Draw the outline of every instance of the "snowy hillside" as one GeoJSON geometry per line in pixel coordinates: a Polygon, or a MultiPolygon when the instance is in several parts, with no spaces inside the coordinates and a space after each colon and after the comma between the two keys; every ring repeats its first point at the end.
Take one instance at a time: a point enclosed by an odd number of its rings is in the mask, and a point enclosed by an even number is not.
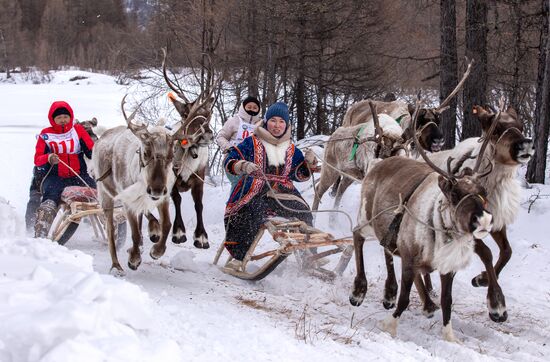
{"type": "MultiPolygon", "coordinates": [[[[152,244],[146,238],[142,264],[136,272],[126,266],[127,254],[122,250],[118,256],[128,275],[118,280],[107,273],[111,263],[106,245],[94,239],[91,227],[83,223],[66,247],[25,236],[23,220],[33,162],[35,135],[48,124],[46,115],[52,100],[66,100],[73,106],[77,119],[89,119],[95,115],[103,126],[123,124],[119,103],[127,90],[109,76],[76,71],[51,73],[52,81],[46,84],[34,84],[21,78],[16,84],[0,82],[0,98],[4,106],[0,122],[0,157],[3,174],[0,180],[0,347],[0,361],[262,361],[354,361],[358,360],[425,361],[483,361],[487,360],[548,361],[550,357],[550,242],[550,186],[540,185],[523,191],[524,202],[518,219],[508,232],[514,254],[499,280],[505,294],[509,318],[504,324],[496,324],[488,318],[485,289],[472,287],[469,280],[483,268],[475,256],[467,269],[456,275],[453,293],[453,327],[462,344],[445,343],[441,337],[441,313],[437,311],[431,320],[423,316],[417,292],[411,293],[411,306],[403,315],[395,339],[379,330],[378,323],[388,315],[381,302],[385,271],[382,249],[374,242],[367,243],[365,251],[369,289],[362,307],[352,307],[348,300],[355,269],[352,261],[342,278],[329,283],[300,273],[293,258],[288,258],[276,271],[260,282],[246,282],[224,274],[211,261],[224,236],[223,210],[229,189],[227,183],[217,187],[206,186],[204,219],[211,246],[208,250],[195,249],[191,243],[176,245],[169,242],[165,256],[154,262],[147,253],[152,244]],[[78,81],[68,80],[79,75],[88,77],[78,81]],[[532,204],[529,199],[538,193],[540,197],[532,204]]],[[[344,197],[342,208],[355,218],[358,205],[359,185],[352,185],[344,197]]],[[[195,219],[190,195],[185,195],[183,211],[188,237],[194,229],[195,219]]],[[[317,227],[341,236],[350,234],[347,223],[341,218],[341,229],[329,230],[327,214],[318,216],[317,227]]],[[[313,198],[311,182],[299,185],[309,203],[313,198]]],[[[333,200],[326,194],[321,208],[331,208],[333,200]]],[[[495,242],[487,239],[487,243],[496,252],[495,242]]]]}

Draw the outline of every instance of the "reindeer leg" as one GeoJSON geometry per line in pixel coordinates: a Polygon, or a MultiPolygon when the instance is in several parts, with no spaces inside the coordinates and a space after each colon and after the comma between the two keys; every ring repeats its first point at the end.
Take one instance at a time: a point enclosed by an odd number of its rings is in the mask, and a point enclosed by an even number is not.
{"type": "Polygon", "coordinates": [[[105,217],[105,223],[107,230],[107,235],[110,255],[112,260],[112,265],[110,271],[110,273],[116,276],[121,277],[125,275],[125,273],[120,264],[118,260],[115,243],[114,230],[114,224],[113,209],[114,203],[112,199],[108,197],[102,197],[101,207],[104,211],[105,217]]]}
{"type": "Polygon", "coordinates": [[[381,326],[383,330],[389,333],[392,337],[396,337],[397,330],[398,320],[403,312],[408,306],[410,301],[410,293],[414,280],[416,276],[413,266],[408,263],[403,262],[402,268],[401,281],[401,290],[400,292],[396,310],[382,322],[381,326]]]}
{"type": "MultiPolygon", "coordinates": [[[[428,318],[432,318],[434,314],[438,307],[433,301],[430,296],[429,291],[422,279],[422,275],[418,274],[414,279],[414,283],[419,294],[420,298],[423,303],[423,314],[428,318]]],[[[425,274],[428,275],[430,274],[425,274]]]]}
{"type": "Polygon", "coordinates": [[[150,251],[150,257],[156,260],[161,257],[165,253],[166,249],[166,243],[168,235],[170,231],[171,225],[169,211],[169,200],[167,199],[159,205],[158,209],[160,217],[160,221],[162,226],[162,232],[160,240],[158,243],[154,244],[150,251]]]}
{"type": "Polygon", "coordinates": [[[435,298],[437,295],[438,294],[434,291],[431,279],[430,273],[424,273],[423,276],[424,284],[428,293],[430,296],[435,298]]]}
{"type": "MultiPolygon", "coordinates": [[[[203,208],[202,200],[203,196],[203,189],[204,185],[201,180],[194,179],[191,188],[191,192],[195,207],[197,222],[194,234],[194,247],[202,249],[209,249],[208,236],[204,227],[202,214],[203,208]]],[[[200,175],[204,178],[204,169],[200,175]]]]}
{"type": "Polygon", "coordinates": [[[331,189],[330,195],[331,197],[335,197],[337,193],[339,185],[343,177],[342,176],[338,176],[333,184],[332,191],[331,189]]]}
{"type": "Polygon", "coordinates": [[[182,217],[181,208],[181,202],[182,198],[178,189],[175,184],[171,193],[171,197],[174,203],[175,207],[175,214],[172,232],[172,242],[176,244],[180,244],[186,242],[186,233],[185,228],[182,217]]]}
{"type": "Polygon", "coordinates": [[[357,275],[355,277],[351,295],[349,297],[350,303],[354,306],[360,306],[364,300],[368,287],[364,266],[363,251],[363,247],[365,239],[361,234],[361,230],[356,230],[353,234],[355,256],[356,266],[356,271],[357,275]]]}
{"type": "MultiPolygon", "coordinates": [[[[496,264],[494,268],[497,278],[504,267],[510,259],[512,255],[512,250],[508,239],[505,226],[504,228],[498,231],[491,232],[491,235],[497,244],[499,248],[499,257],[496,264]]],[[[472,280],[472,284],[477,287],[478,286],[487,286],[488,284],[487,272],[483,272],[472,280]]]]}
{"type": "Polygon", "coordinates": [[[396,298],[398,289],[394,266],[394,261],[393,256],[390,251],[384,248],[384,253],[387,271],[387,277],[385,283],[384,294],[383,305],[385,309],[391,309],[395,307],[396,298]]]}
{"type": "MultiPolygon", "coordinates": [[[[333,208],[337,210],[338,210],[342,199],[343,195],[347,189],[353,182],[354,181],[347,177],[343,177],[339,185],[335,199],[333,208]]],[[[330,216],[329,221],[329,225],[334,228],[337,224],[337,214],[333,212],[330,216]]]]}
{"type": "Polygon", "coordinates": [[[441,281],[441,303],[443,318],[443,326],[442,331],[444,340],[457,343],[460,341],[455,338],[452,327],[451,318],[452,296],[452,286],[455,273],[451,272],[446,274],[440,275],[441,281]]]}
{"type": "MultiPolygon", "coordinates": [[[[505,299],[498,281],[496,273],[493,267],[491,250],[487,247],[483,241],[479,239],[475,239],[475,251],[478,255],[485,266],[486,270],[486,274],[488,277],[488,284],[487,303],[489,311],[489,315],[490,319],[496,322],[504,322],[507,318],[505,299]]],[[[471,281],[474,283],[475,278],[471,281]]]]}
{"type": "Polygon", "coordinates": [[[155,216],[151,213],[146,211],[145,215],[148,220],[148,224],[149,236],[151,242],[156,243],[160,240],[161,234],[161,228],[159,223],[155,216]]]}
{"type": "MultiPolygon", "coordinates": [[[[336,172],[328,167],[323,167],[322,169],[320,178],[315,190],[314,200],[312,206],[312,210],[318,210],[321,199],[328,189],[330,185],[337,181],[338,175],[336,172]]],[[[316,212],[314,213],[313,215],[315,223],[316,212]]]]}
{"type": "Polygon", "coordinates": [[[141,263],[141,252],[142,238],[141,229],[139,229],[140,219],[142,219],[142,214],[138,215],[134,213],[129,211],[127,214],[127,219],[131,228],[131,233],[133,245],[128,250],[129,255],[128,260],[128,264],[129,268],[136,271],[141,263]]]}

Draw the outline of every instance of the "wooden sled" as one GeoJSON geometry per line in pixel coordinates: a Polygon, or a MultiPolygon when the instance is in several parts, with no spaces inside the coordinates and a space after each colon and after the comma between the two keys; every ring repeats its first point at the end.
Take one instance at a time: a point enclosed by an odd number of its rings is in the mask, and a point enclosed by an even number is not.
{"type": "MultiPolygon", "coordinates": [[[[267,220],[260,229],[255,239],[243,260],[242,272],[223,267],[221,271],[244,280],[261,280],[268,275],[292,253],[296,256],[301,269],[312,275],[328,280],[332,280],[337,276],[341,276],[353,254],[353,239],[348,238],[336,239],[331,235],[308,225],[301,221],[291,221],[277,218],[267,220]],[[274,240],[280,245],[278,248],[257,254],[253,254],[266,229],[274,240]],[[327,262],[326,257],[338,253],[342,253],[339,261],[334,270],[325,269],[321,266],[327,262]],[[266,258],[270,258],[260,267],[253,271],[247,271],[249,262],[261,260],[266,258]],[[335,246],[334,248],[317,253],[317,248],[335,246]]],[[[217,264],[225,248],[222,242],[212,263],[217,264]]],[[[231,261],[233,257],[229,256],[227,262],[231,261]]]]}
{"type": "MultiPolygon", "coordinates": [[[[97,191],[91,188],[76,186],[72,186],[64,189],[61,198],[60,209],[51,229],[52,231],[51,236],[52,240],[64,245],[72,236],[83,219],[87,217],[92,225],[96,239],[107,241],[105,223],[104,213],[97,200],[97,191]]],[[[126,237],[126,219],[122,208],[115,208],[114,214],[115,228],[115,241],[117,249],[124,244],[126,237]]]]}

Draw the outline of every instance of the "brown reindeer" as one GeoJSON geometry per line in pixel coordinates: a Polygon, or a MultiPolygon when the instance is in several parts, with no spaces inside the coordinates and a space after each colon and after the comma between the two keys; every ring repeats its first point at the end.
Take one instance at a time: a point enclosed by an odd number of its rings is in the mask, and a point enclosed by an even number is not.
{"type": "Polygon", "coordinates": [[[96,174],[99,199],[106,216],[107,233],[112,263],[111,272],[122,277],[124,272],[118,260],[115,246],[113,216],[113,209],[115,205],[115,200],[122,201],[131,230],[133,245],[129,250],[128,266],[135,271],[141,263],[141,249],[142,244],[141,223],[143,213],[148,213],[154,208],[158,209],[162,226],[160,240],[150,249],[150,256],[156,259],[164,254],[166,247],[166,240],[170,231],[169,206],[169,192],[174,184],[175,178],[172,168],[173,154],[173,139],[166,128],[159,126],[136,125],[132,121],[136,113],[137,109],[128,118],[124,110],[125,96],[121,104],[122,111],[127,123],[127,127],[122,126],[111,129],[105,132],[95,145],[92,159],[96,174]]]}
{"type": "MultiPolygon", "coordinates": [[[[405,153],[402,138],[403,130],[395,120],[386,114],[377,115],[376,109],[373,113],[373,121],[350,127],[341,127],[336,130],[327,141],[324,153],[324,157],[320,180],[316,187],[312,210],[318,210],[320,200],[331,185],[335,183],[342,174],[350,176],[343,176],[335,199],[333,208],[338,209],[344,192],[354,180],[362,180],[364,176],[373,165],[374,161],[396,155],[401,152],[405,153]]],[[[331,225],[336,221],[331,215],[331,225]]],[[[375,105],[371,103],[372,108],[375,105]]]]}
{"type": "MultiPolygon", "coordinates": [[[[208,164],[208,145],[212,142],[213,133],[209,125],[214,100],[212,96],[215,89],[214,82],[194,101],[190,102],[182,89],[169,79],[166,68],[166,52],[163,48],[164,53],[163,64],[163,75],[167,84],[183,102],[172,96],[170,98],[181,118],[173,137],[177,142],[174,161],[174,172],[177,177],[171,192],[171,196],[175,206],[175,215],[172,233],[172,242],[177,244],[186,242],[186,232],[181,212],[181,192],[191,191],[197,219],[197,223],[193,236],[195,247],[204,249],[209,248],[208,236],[204,226],[202,214],[203,208],[202,198],[204,185],[205,171],[208,164]]],[[[149,221],[149,234],[152,241],[158,240],[160,227],[157,220],[149,212],[147,216],[149,221]]]]}
{"type": "Polygon", "coordinates": [[[486,192],[480,181],[479,169],[487,141],[483,145],[474,169],[465,169],[457,176],[453,175],[450,170],[446,172],[430,162],[419,144],[417,137],[413,136],[421,155],[425,159],[426,163],[400,157],[388,158],[376,164],[363,181],[361,193],[362,202],[359,213],[359,225],[353,232],[357,272],[350,298],[351,304],[357,306],[361,304],[367,291],[367,285],[363,257],[363,244],[371,229],[381,242],[392,229],[396,216],[393,212],[397,205],[404,203],[404,212],[396,234],[395,245],[389,250],[402,258],[401,289],[397,308],[383,323],[383,329],[395,336],[399,317],[408,305],[410,292],[413,282],[417,284],[421,283],[421,274],[435,270],[440,271],[442,287],[441,302],[443,314],[443,336],[445,340],[456,341],[451,325],[452,285],[455,273],[466,266],[474,252],[474,239],[486,236],[492,227],[492,216],[486,209],[486,192]]]}

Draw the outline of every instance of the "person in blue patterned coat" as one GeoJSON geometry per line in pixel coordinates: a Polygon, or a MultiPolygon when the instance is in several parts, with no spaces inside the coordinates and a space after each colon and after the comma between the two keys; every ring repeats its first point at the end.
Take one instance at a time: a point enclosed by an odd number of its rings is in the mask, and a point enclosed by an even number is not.
{"type": "Polygon", "coordinates": [[[285,103],[277,102],[270,106],[265,115],[265,119],[262,126],[256,128],[254,135],[246,138],[238,145],[230,148],[224,164],[226,172],[240,177],[227,202],[224,219],[226,230],[225,246],[234,259],[225,266],[235,270],[241,270],[243,259],[251,245],[260,227],[271,214],[287,218],[296,218],[312,225],[312,217],[309,206],[295,187],[292,181],[301,182],[310,180],[310,166],[314,166],[317,161],[314,152],[308,149],[304,153],[290,141],[291,130],[288,107],[285,103]]]}

